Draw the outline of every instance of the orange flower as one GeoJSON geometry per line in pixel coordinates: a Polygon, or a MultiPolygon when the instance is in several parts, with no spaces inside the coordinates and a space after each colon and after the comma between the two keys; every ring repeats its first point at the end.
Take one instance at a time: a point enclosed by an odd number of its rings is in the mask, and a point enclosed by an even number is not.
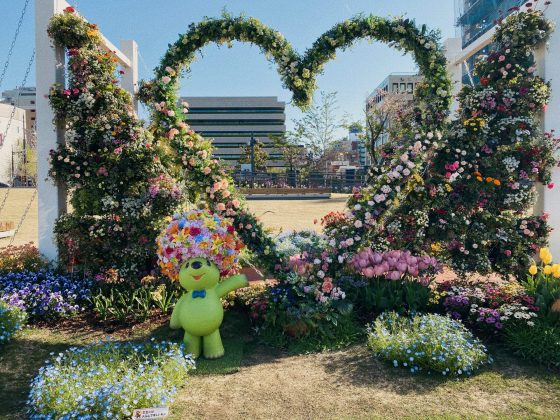
{"type": "Polygon", "coordinates": [[[486,180],[488,182],[492,182],[493,180],[493,178],[491,177],[487,177],[486,180]]]}
{"type": "Polygon", "coordinates": [[[477,171],[472,174],[476,175],[474,176],[481,177],[481,173],[477,171]]]}
{"type": "Polygon", "coordinates": [[[476,179],[480,182],[484,181],[483,180],[483,178],[479,176],[477,176],[476,179]]]}
{"type": "Polygon", "coordinates": [[[497,186],[501,185],[501,182],[497,179],[495,179],[494,182],[495,185],[497,186]]]}

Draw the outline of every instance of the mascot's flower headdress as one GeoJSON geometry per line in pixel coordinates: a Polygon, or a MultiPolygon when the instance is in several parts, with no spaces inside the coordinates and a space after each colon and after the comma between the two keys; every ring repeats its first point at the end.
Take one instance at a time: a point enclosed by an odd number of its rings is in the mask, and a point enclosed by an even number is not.
{"type": "Polygon", "coordinates": [[[197,209],[181,214],[175,214],[167,227],[157,239],[159,264],[163,273],[172,279],[177,280],[181,265],[189,259],[199,257],[204,258],[216,264],[216,265],[224,275],[236,264],[239,253],[244,245],[238,238],[234,228],[229,220],[207,211],[197,209]]]}

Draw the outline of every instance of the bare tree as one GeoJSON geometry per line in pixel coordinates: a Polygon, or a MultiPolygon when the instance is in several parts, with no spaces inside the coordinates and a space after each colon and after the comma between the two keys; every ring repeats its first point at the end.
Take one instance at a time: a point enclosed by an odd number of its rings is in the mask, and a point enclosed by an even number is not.
{"type": "Polygon", "coordinates": [[[270,136],[275,148],[281,151],[284,164],[290,172],[294,171],[305,165],[307,161],[306,158],[307,152],[302,143],[303,141],[302,133],[295,131],[287,131],[284,135],[278,136],[270,136]]]}
{"type": "Polygon", "coordinates": [[[414,105],[410,99],[403,93],[393,92],[390,93],[383,90],[379,90],[370,99],[366,105],[365,114],[365,127],[367,148],[373,162],[379,162],[380,158],[378,151],[379,144],[385,134],[389,140],[393,140],[399,137],[412,123],[414,105]],[[378,98],[377,102],[374,98],[378,98]]]}
{"type": "Polygon", "coordinates": [[[305,112],[301,120],[295,121],[295,131],[301,134],[301,137],[315,159],[321,158],[325,153],[329,146],[336,138],[336,130],[342,126],[337,116],[337,92],[326,93],[321,91],[319,101],[308,108],[305,112]]]}

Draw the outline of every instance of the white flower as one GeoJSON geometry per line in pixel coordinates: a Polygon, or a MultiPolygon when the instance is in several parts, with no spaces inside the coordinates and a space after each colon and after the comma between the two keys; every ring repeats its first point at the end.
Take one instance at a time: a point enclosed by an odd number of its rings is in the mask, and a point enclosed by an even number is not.
{"type": "Polygon", "coordinates": [[[356,220],[354,224],[355,227],[357,228],[361,228],[363,225],[361,221],[360,220],[356,220]]]}
{"type": "Polygon", "coordinates": [[[161,77],[163,78],[161,79],[164,84],[168,84],[171,80],[172,79],[168,76],[163,76],[165,77],[161,77]]]}

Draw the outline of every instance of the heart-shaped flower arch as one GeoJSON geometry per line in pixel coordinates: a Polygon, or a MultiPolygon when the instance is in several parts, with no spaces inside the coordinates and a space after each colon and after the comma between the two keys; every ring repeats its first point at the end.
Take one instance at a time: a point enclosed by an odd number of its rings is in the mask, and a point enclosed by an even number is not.
{"type": "Polygon", "coordinates": [[[197,24],[191,24],[187,32],[175,44],[171,45],[155,72],[156,76],[153,81],[142,83],[139,98],[151,107],[152,115],[152,130],[156,140],[171,145],[170,157],[174,159],[179,169],[177,176],[186,180],[191,202],[203,202],[214,210],[235,218],[241,235],[247,244],[262,255],[270,255],[271,268],[276,261],[270,240],[266,238],[253,216],[244,211],[228,176],[219,161],[212,159],[212,144],[191,130],[185,121],[186,110],[178,102],[177,92],[181,75],[196,58],[196,52],[210,43],[223,44],[235,41],[246,42],[257,45],[266,56],[275,62],[284,86],[292,92],[294,104],[304,109],[311,101],[316,85],[316,76],[322,72],[327,61],[335,58],[337,49],[345,50],[359,40],[373,40],[383,42],[412,55],[425,81],[417,91],[419,102],[418,110],[419,132],[425,134],[439,132],[448,113],[451,84],[446,71],[446,60],[439,43],[439,32],[427,30],[425,24],[419,29],[411,19],[397,18],[391,20],[374,16],[359,16],[338,24],[318,38],[310,49],[300,56],[282,34],[273,30],[254,18],[224,16],[219,19],[206,19],[197,24]]]}

